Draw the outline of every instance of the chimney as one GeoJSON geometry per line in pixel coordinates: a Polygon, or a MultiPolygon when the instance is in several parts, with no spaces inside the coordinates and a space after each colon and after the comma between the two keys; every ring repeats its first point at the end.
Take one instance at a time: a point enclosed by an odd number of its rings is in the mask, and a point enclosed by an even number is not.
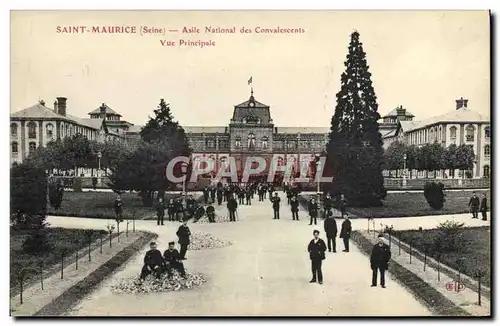
{"type": "Polygon", "coordinates": [[[45,104],[44,100],[41,100],[39,101],[40,105],[45,106],[45,104]]]}
{"type": "Polygon", "coordinates": [[[396,112],[398,117],[403,116],[405,116],[406,112],[406,109],[403,108],[401,104],[400,106],[396,108],[396,112]]]}
{"type": "Polygon", "coordinates": [[[100,108],[100,119],[105,119],[106,115],[106,104],[104,103],[103,102],[100,108]]]}
{"type": "Polygon", "coordinates": [[[66,116],[66,109],[67,105],[66,104],[67,98],[63,97],[57,97],[57,107],[58,111],[57,113],[61,115],[66,116]]]}
{"type": "Polygon", "coordinates": [[[456,109],[458,110],[462,108],[466,108],[467,106],[467,104],[468,100],[464,100],[462,96],[461,98],[456,100],[456,109]]]}
{"type": "Polygon", "coordinates": [[[57,107],[58,104],[56,100],[55,102],[54,100],[53,109],[56,114],[58,112],[57,107]]]}

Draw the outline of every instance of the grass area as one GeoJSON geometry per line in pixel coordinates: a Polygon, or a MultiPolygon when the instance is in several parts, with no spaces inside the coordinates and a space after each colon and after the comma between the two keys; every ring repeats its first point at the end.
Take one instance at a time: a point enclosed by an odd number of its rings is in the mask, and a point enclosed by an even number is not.
{"type": "MultiPolygon", "coordinates": [[[[473,228],[464,228],[460,233],[463,240],[463,249],[458,252],[454,252],[443,254],[441,258],[441,262],[473,278],[474,278],[474,270],[478,267],[482,267],[487,271],[483,281],[485,285],[490,286],[491,280],[491,242],[490,227],[475,227],[473,228]]],[[[408,243],[409,239],[413,237],[412,245],[419,251],[423,252],[422,244],[424,237],[428,239],[432,242],[439,234],[439,229],[431,229],[424,232],[415,230],[398,231],[394,231],[394,236],[399,238],[404,242],[408,243]]],[[[436,259],[436,252],[431,252],[429,255],[436,259]]]]}
{"type": "Polygon", "coordinates": [[[22,246],[28,235],[27,231],[19,231],[11,230],[10,235],[10,278],[11,292],[16,292],[19,287],[17,276],[22,269],[26,269],[26,281],[28,282],[40,276],[40,265],[43,261],[43,271],[49,270],[53,266],[60,263],[62,252],[66,252],[68,259],[78,250],[83,248],[87,245],[89,240],[87,232],[90,232],[91,242],[98,240],[101,233],[106,237],[106,231],[102,230],[90,230],[55,228],[47,228],[47,240],[51,249],[43,252],[30,254],[23,252],[22,246]]]}
{"type": "MultiPolygon", "coordinates": [[[[111,192],[65,192],[61,206],[57,211],[50,207],[47,215],[66,216],[111,219],[115,219],[114,202],[116,198],[116,194],[111,192]]],[[[125,193],[120,196],[123,202],[123,218],[126,219],[140,219],[155,213],[156,211],[155,207],[144,207],[141,199],[136,193],[125,193]]],[[[166,194],[167,201],[169,194],[166,194]]]]}
{"type": "MultiPolygon", "coordinates": [[[[457,214],[469,212],[468,204],[473,192],[468,189],[463,191],[445,191],[446,199],[443,209],[439,210],[433,210],[428,204],[424,196],[423,192],[419,193],[388,193],[383,206],[379,207],[364,208],[348,207],[347,211],[355,217],[367,217],[372,216],[377,218],[382,217],[396,217],[417,216],[438,215],[457,214]]],[[[491,206],[490,196],[490,192],[487,191],[488,206],[491,206]]],[[[476,193],[481,200],[483,191],[476,193]]],[[[488,219],[490,218],[488,212],[488,219]]]]}

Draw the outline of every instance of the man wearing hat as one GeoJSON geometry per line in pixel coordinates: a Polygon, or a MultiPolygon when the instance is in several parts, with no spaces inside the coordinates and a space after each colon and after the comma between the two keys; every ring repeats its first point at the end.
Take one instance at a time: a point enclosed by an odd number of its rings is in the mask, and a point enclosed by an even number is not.
{"type": "Polygon", "coordinates": [[[190,243],[190,237],[191,233],[189,228],[187,225],[188,218],[184,218],[183,222],[178,229],[179,230],[175,233],[178,237],[178,241],[180,245],[180,259],[184,260],[187,250],[188,246],[190,243]]]}
{"type": "Polygon", "coordinates": [[[210,201],[205,211],[207,216],[210,223],[214,223],[215,221],[215,209],[213,205],[213,201],[210,201]]]}
{"type": "Polygon", "coordinates": [[[145,279],[148,274],[154,273],[157,278],[159,278],[163,272],[163,265],[164,261],[161,253],[156,247],[156,243],[151,241],[150,246],[150,250],[147,251],[144,258],[144,265],[141,271],[140,277],[141,281],[145,279]]]}
{"type": "Polygon", "coordinates": [[[345,213],[344,220],[341,226],[340,238],[344,239],[343,240],[345,250],[344,248],[343,252],[349,252],[349,241],[352,230],[351,220],[350,222],[348,213],[345,213]]]}
{"type": "Polygon", "coordinates": [[[277,192],[276,192],[272,198],[270,194],[270,201],[271,199],[274,215],[273,219],[280,219],[279,213],[280,207],[280,202],[281,200],[277,192]]]}
{"type": "Polygon", "coordinates": [[[179,253],[175,247],[175,241],[174,243],[173,241],[168,243],[169,247],[168,248],[164,253],[164,259],[166,263],[166,267],[168,274],[169,277],[172,276],[172,272],[173,270],[177,270],[180,274],[182,277],[186,277],[185,273],[185,269],[183,264],[181,260],[181,257],[179,253]]]}
{"type": "Polygon", "coordinates": [[[379,234],[377,244],[375,244],[372,250],[370,261],[372,272],[372,287],[377,287],[377,274],[380,270],[380,284],[382,288],[385,288],[385,272],[388,268],[388,263],[391,258],[391,254],[390,247],[384,243],[384,238],[383,234],[379,234]]]}
{"type": "Polygon", "coordinates": [[[321,284],[323,283],[323,277],[321,268],[322,262],[325,258],[326,245],[324,241],[318,237],[320,232],[318,230],[314,230],[313,233],[314,238],[309,242],[308,249],[309,254],[311,262],[312,276],[310,283],[313,283],[317,281],[321,284]]]}

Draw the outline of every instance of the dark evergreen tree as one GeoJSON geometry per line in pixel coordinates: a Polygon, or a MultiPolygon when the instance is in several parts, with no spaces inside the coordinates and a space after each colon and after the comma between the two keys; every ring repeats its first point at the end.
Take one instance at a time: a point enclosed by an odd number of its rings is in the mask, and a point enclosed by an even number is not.
{"type": "Polygon", "coordinates": [[[384,161],[383,145],[378,123],[380,116],[378,112],[378,106],[366,59],[366,55],[359,39],[359,33],[356,31],[351,34],[351,40],[349,45],[347,59],[345,63],[346,70],[341,76],[341,88],[337,95],[337,105],[331,121],[331,127],[329,141],[327,148],[328,159],[327,168],[334,178],[329,190],[334,193],[344,193],[350,205],[363,206],[380,206],[386,194],[382,172],[384,161]]]}

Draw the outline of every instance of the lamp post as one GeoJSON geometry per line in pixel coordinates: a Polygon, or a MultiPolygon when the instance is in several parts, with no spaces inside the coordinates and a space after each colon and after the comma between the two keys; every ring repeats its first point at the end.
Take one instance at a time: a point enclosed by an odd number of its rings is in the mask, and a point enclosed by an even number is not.
{"type": "Polygon", "coordinates": [[[101,160],[102,154],[100,151],[97,153],[98,161],[98,169],[97,173],[98,177],[98,185],[101,185],[101,172],[100,174],[101,166],[101,160]]]}
{"type": "Polygon", "coordinates": [[[407,157],[406,153],[404,154],[403,155],[403,161],[404,165],[403,170],[403,188],[406,188],[407,186],[407,180],[406,163],[407,157]]]}

